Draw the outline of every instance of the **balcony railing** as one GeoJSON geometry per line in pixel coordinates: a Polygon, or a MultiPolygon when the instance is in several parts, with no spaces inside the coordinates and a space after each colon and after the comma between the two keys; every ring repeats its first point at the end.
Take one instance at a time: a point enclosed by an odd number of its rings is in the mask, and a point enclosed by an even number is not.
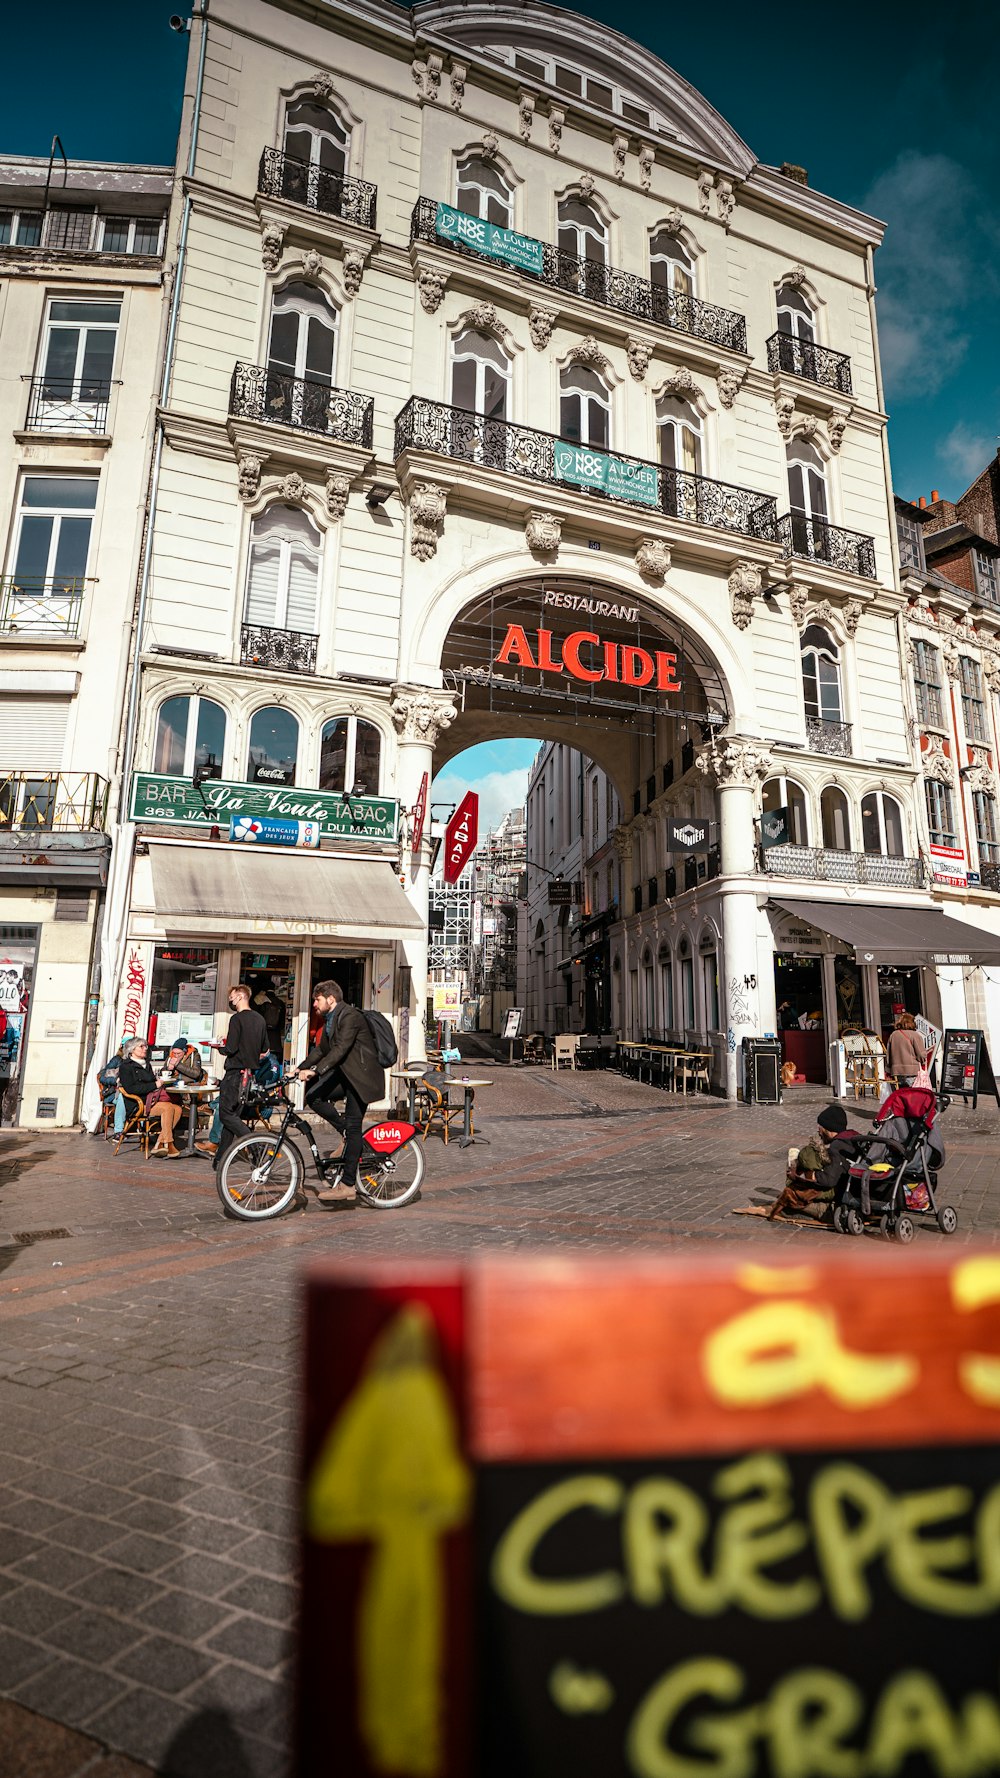
{"type": "Polygon", "coordinates": [[[316,672],[317,635],[274,627],[244,624],[241,629],[241,663],[272,671],[311,674],[316,672]]]}
{"type": "Polygon", "coordinates": [[[25,430],[32,430],[100,434],[106,431],[111,384],[108,379],[64,378],[41,377],[31,379],[25,430]]]}
{"type": "Polygon", "coordinates": [[[764,873],[800,877],[840,883],[892,888],[921,888],[924,884],[926,874],[921,859],[904,858],[787,844],[761,849],[760,868],[764,873]]]}
{"type": "Polygon", "coordinates": [[[316,166],[272,148],[266,148],[261,157],[258,179],[258,194],[287,200],[326,215],[337,217],[371,230],[375,228],[377,189],[375,185],[363,180],[316,166]]]}
{"type": "Polygon", "coordinates": [[[343,390],[313,379],[299,378],[266,367],[237,363],[232,377],[229,412],[234,417],[280,425],[320,434],[350,444],[371,449],[373,434],[374,398],[343,390]]]}
{"type": "Polygon", "coordinates": [[[850,357],[787,333],[779,331],[767,339],[768,368],[772,371],[788,373],[848,396],[852,395],[850,357]]]}
{"type": "Polygon", "coordinates": [[[29,830],[101,831],[106,825],[109,790],[108,781],[94,773],[37,773],[14,771],[0,774],[0,831],[29,830]]]}
{"type": "Polygon", "coordinates": [[[812,751],[844,757],[849,757],[852,753],[852,725],[848,723],[815,717],[806,715],[807,744],[812,751]]]}
{"type": "Polygon", "coordinates": [[[581,491],[579,483],[559,471],[556,451],[589,454],[598,468],[602,462],[617,465],[615,489],[587,487],[588,498],[633,506],[715,529],[736,532],[764,542],[773,542],[776,535],[776,502],[769,496],[636,458],[611,456],[537,430],[413,396],[396,418],[395,455],[397,459],[408,449],[428,451],[539,482],[559,485],[581,491]],[[641,497],[627,486],[631,482],[644,490],[641,497]]]}
{"type": "Polygon", "coordinates": [[[79,633],[85,583],[84,577],[48,578],[25,576],[0,577],[0,634],[28,636],[57,636],[75,638],[79,633]]]}
{"type": "Polygon", "coordinates": [[[778,533],[787,557],[795,557],[826,564],[841,571],[870,579],[876,579],[874,544],[873,538],[837,527],[820,518],[792,510],[778,519],[778,533]]]}
{"type": "MultiPolygon", "coordinates": [[[[562,252],[550,243],[541,243],[541,270],[536,272],[520,265],[513,267],[520,275],[546,287],[578,296],[640,322],[651,322],[743,354],[747,352],[746,322],[743,315],[666,288],[620,269],[562,252]]],[[[446,238],[436,232],[437,202],[421,196],[411,215],[411,242],[420,239],[496,266],[497,260],[467,239],[446,238]]]]}

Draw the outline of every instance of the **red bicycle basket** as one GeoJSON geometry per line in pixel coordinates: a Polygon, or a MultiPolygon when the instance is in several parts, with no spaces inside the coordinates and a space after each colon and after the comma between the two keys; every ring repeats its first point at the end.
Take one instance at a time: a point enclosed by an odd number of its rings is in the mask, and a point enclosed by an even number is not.
{"type": "Polygon", "coordinates": [[[373,1126],[365,1132],[364,1141],[378,1154],[391,1154],[411,1139],[417,1132],[416,1127],[407,1122],[398,1120],[387,1120],[373,1126]]]}

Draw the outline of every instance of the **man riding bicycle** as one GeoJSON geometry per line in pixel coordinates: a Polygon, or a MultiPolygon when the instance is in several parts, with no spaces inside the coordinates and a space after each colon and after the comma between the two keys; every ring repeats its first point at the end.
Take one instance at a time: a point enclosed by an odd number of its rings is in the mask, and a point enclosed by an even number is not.
{"type": "Polygon", "coordinates": [[[336,981],[328,980],[315,985],[312,1008],[325,1020],[319,1039],[291,1077],[314,1084],[307,1086],[306,1099],[307,1107],[329,1122],[344,1138],[343,1154],[327,1165],[339,1165],[342,1174],[338,1184],[326,1187],[316,1195],[323,1203],[356,1200],[357,1171],[362,1149],[363,1120],[369,1103],[382,1097],[385,1087],[384,1071],[379,1063],[369,1025],[360,1011],[344,1002],[343,989],[336,981]],[[339,1100],[345,1101],[343,1115],[336,1107],[339,1100]]]}

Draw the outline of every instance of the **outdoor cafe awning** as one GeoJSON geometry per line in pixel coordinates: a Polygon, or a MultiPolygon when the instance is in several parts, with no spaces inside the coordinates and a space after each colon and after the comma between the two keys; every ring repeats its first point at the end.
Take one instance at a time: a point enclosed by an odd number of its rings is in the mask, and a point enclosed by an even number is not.
{"type": "Polygon", "coordinates": [[[775,905],[802,921],[851,945],[858,963],[940,965],[1000,964],[1000,936],[945,915],[937,908],[912,908],[844,902],[826,902],[773,898],[775,905]]]}
{"type": "Polygon", "coordinates": [[[422,920],[405,895],[389,860],[346,858],[320,853],[263,851],[247,846],[216,847],[197,843],[186,845],[157,844],[150,843],[155,911],[161,923],[172,931],[191,926],[201,931],[207,921],[234,932],[249,921],[308,922],[310,931],[328,929],[375,941],[422,929],[422,920]]]}

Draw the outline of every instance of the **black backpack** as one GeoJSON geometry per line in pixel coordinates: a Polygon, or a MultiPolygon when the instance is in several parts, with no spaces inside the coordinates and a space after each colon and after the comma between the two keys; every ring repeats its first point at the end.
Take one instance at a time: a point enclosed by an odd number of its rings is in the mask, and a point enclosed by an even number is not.
{"type": "Polygon", "coordinates": [[[388,1068],[395,1064],[398,1058],[398,1048],[390,1021],[380,1011],[364,1011],[364,1016],[372,1036],[377,1059],[382,1068],[388,1068]]]}

